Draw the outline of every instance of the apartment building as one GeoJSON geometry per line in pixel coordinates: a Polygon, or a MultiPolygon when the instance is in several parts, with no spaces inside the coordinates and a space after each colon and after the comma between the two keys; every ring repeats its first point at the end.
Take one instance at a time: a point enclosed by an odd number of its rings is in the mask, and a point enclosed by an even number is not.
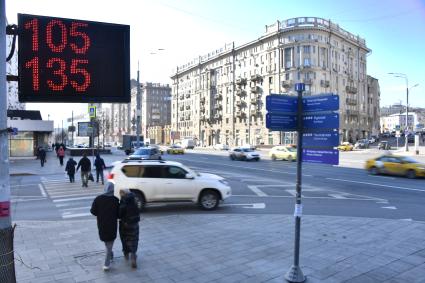
{"type": "Polygon", "coordinates": [[[307,85],[304,95],[316,95],[322,93],[334,93],[340,95],[340,140],[353,140],[368,136],[379,128],[379,118],[377,123],[372,123],[379,113],[379,94],[379,85],[377,80],[370,80],[372,86],[368,89],[367,66],[367,56],[370,52],[366,45],[365,40],[343,29],[338,25],[327,20],[313,17],[300,17],[277,22],[266,26],[264,34],[255,40],[237,47],[232,43],[177,67],[172,76],[172,131],[178,132],[181,137],[191,137],[197,140],[199,144],[207,146],[219,143],[225,143],[230,145],[295,143],[295,133],[269,131],[265,126],[265,97],[272,93],[295,95],[294,84],[301,81],[307,85]]]}

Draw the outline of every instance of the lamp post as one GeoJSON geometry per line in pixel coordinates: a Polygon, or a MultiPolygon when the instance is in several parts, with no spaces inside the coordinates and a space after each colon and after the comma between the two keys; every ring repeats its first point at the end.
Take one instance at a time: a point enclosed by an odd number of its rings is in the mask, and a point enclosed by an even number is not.
{"type": "Polygon", "coordinates": [[[407,152],[409,151],[408,144],[408,119],[409,101],[409,89],[410,89],[419,85],[417,84],[409,88],[408,78],[406,74],[402,73],[396,73],[390,72],[392,73],[387,73],[394,76],[395,77],[404,78],[406,83],[406,117],[405,136],[405,151],[407,152]]]}

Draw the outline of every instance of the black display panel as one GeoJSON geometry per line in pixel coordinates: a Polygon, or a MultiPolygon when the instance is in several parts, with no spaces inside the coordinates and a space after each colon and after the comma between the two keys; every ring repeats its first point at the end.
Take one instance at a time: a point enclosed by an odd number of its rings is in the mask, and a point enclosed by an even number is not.
{"type": "Polygon", "coordinates": [[[115,102],[130,103],[130,26],[123,25],[23,14],[18,14],[18,27],[19,97],[20,102],[79,102],[88,103],[115,102]]]}

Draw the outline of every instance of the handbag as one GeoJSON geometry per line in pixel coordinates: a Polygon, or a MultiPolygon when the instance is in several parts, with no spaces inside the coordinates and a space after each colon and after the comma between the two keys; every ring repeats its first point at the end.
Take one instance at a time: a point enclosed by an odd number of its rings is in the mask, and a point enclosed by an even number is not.
{"type": "Polygon", "coordinates": [[[93,181],[94,183],[94,178],[92,174],[93,173],[89,173],[88,180],[93,181]]]}

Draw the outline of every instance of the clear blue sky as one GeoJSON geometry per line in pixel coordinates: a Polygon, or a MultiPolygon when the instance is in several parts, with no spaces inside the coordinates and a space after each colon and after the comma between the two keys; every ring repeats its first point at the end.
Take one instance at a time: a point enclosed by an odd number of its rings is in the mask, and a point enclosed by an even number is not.
{"type": "MultiPolygon", "coordinates": [[[[263,34],[265,25],[293,17],[307,16],[320,17],[332,20],[343,28],[366,39],[367,46],[373,51],[368,57],[368,74],[379,79],[381,90],[381,106],[401,102],[405,105],[406,95],[404,79],[391,77],[388,72],[404,73],[408,75],[410,87],[418,82],[419,86],[412,89],[409,97],[411,106],[425,107],[425,0],[380,0],[372,1],[360,0],[356,1],[270,0],[250,1],[236,0],[175,0],[137,1],[123,0],[119,1],[83,0],[64,1],[56,0],[6,0],[6,11],[9,22],[16,23],[17,12],[128,24],[131,25],[131,52],[132,78],[136,77],[137,63],[139,59],[142,80],[170,83],[171,69],[196,57],[207,53],[220,47],[225,43],[235,41],[237,46],[257,38],[263,34]],[[162,47],[164,51],[152,52],[162,47]]],[[[42,109],[43,118],[47,118],[48,113],[58,121],[70,115],[57,110],[57,105],[41,105],[29,104],[27,108],[42,109]]],[[[74,109],[87,109],[85,105],[73,105],[74,109]]]]}

